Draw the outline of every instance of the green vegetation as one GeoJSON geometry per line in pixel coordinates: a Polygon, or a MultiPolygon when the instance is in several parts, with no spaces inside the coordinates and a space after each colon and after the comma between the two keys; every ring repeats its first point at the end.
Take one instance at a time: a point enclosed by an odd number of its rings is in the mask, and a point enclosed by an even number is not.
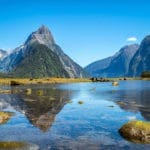
{"type": "Polygon", "coordinates": [[[136,143],[146,144],[150,144],[150,122],[147,122],[135,120],[136,121],[131,121],[124,125],[123,125],[119,131],[122,136],[128,140],[136,143]]]}
{"type": "Polygon", "coordinates": [[[25,55],[27,55],[16,68],[16,69],[11,72],[11,76],[15,77],[19,77],[24,78],[24,77],[29,78],[40,78],[53,76],[54,77],[69,77],[68,73],[65,71],[59,58],[55,53],[44,45],[38,44],[34,44],[34,45],[30,47],[30,51],[25,55]]]}

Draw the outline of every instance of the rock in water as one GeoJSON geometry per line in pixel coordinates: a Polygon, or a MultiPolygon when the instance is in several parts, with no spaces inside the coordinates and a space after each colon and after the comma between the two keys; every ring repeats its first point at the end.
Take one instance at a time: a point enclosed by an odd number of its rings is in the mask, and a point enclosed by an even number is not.
{"type": "Polygon", "coordinates": [[[119,133],[126,139],[132,142],[143,144],[150,144],[150,124],[149,122],[139,121],[135,120],[135,121],[128,122],[128,123],[124,125],[119,129],[119,133]]]}
{"type": "Polygon", "coordinates": [[[119,82],[115,81],[113,82],[112,83],[113,86],[118,86],[119,84],[119,82]]]}

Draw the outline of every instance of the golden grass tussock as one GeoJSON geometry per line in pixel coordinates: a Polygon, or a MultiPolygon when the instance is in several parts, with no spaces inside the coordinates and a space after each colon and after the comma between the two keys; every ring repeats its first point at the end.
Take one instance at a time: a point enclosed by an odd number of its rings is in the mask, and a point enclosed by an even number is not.
{"type": "Polygon", "coordinates": [[[13,113],[9,112],[0,112],[0,124],[4,124],[5,123],[12,117],[13,113]]]}
{"type": "Polygon", "coordinates": [[[16,141],[7,142],[3,141],[5,142],[1,141],[0,144],[0,149],[13,149],[11,150],[16,149],[20,148],[18,149],[20,149],[26,146],[26,144],[22,142],[14,142],[16,141]]]}

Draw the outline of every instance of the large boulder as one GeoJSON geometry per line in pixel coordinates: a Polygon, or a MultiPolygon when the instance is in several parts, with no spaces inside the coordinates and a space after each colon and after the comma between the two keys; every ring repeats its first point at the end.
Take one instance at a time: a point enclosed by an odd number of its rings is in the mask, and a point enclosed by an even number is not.
{"type": "Polygon", "coordinates": [[[144,144],[150,144],[150,123],[148,122],[140,121],[134,120],[136,121],[131,121],[124,125],[119,129],[119,133],[126,139],[132,142],[144,144]]]}

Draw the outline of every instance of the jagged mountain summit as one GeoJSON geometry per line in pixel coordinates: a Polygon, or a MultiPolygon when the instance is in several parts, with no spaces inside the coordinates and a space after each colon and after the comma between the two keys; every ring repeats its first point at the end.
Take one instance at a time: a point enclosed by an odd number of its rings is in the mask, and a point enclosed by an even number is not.
{"type": "Polygon", "coordinates": [[[50,31],[46,26],[42,25],[38,30],[29,35],[28,39],[26,40],[25,45],[27,45],[31,44],[35,42],[37,42],[41,44],[46,45],[48,47],[52,47],[50,46],[55,44],[55,42],[51,32],[50,31]]]}
{"type": "Polygon", "coordinates": [[[139,47],[139,45],[137,44],[132,44],[134,45],[129,45],[125,46],[119,50],[116,54],[110,57],[97,61],[93,63],[92,63],[86,67],[85,68],[85,69],[91,76],[96,77],[122,77],[127,75],[128,73],[130,61],[131,61],[134,55],[137,51],[139,47]]]}
{"type": "Polygon", "coordinates": [[[38,30],[30,34],[24,44],[15,49],[6,57],[1,61],[0,66],[0,71],[6,73],[8,73],[14,76],[19,77],[51,77],[49,76],[56,77],[86,77],[86,74],[84,70],[68,56],[64,53],[62,49],[56,44],[52,35],[50,31],[46,26],[42,25],[38,30]]]}
{"type": "Polygon", "coordinates": [[[148,36],[146,36],[143,41],[142,41],[140,46],[138,50],[135,54],[132,60],[131,61],[129,68],[128,76],[140,76],[142,72],[148,71],[149,73],[150,71],[150,35],[148,36]]]}

